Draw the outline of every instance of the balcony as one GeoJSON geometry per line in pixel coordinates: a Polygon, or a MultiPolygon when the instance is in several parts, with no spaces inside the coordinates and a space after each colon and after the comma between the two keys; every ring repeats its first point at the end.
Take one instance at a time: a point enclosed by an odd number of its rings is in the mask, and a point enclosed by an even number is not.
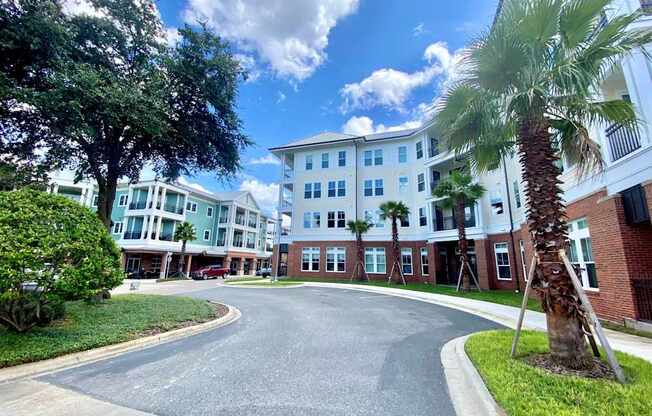
{"type": "Polygon", "coordinates": [[[292,170],[288,170],[286,169],[283,173],[283,180],[286,181],[292,180],[294,177],[294,171],[292,170]]]}
{"type": "Polygon", "coordinates": [[[631,129],[619,124],[615,124],[608,127],[606,130],[607,141],[611,156],[611,162],[614,162],[633,152],[641,147],[641,143],[640,134],[638,128],[631,129]]]}
{"type": "Polygon", "coordinates": [[[175,205],[169,204],[165,204],[163,209],[164,211],[176,214],[182,215],[184,212],[184,208],[182,207],[178,207],[175,205]]]}
{"type": "MultiPolygon", "coordinates": [[[[433,231],[436,232],[454,230],[458,227],[454,215],[445,216],[440,208],[436,207],[434,210],[435,214],[435,220],[433,223],[433,231]]],[[[476,218],[476,211],[475,206],[471,206],[469,210],[469,206],[465,211],[465,227],[469,228],[476,227],[477,223],[476,218]]]]}
{"type": "Polygon", "coordinates": [[[139,231],[125,232],[123,236],[123,239],[128,240],[136,240],[141,239],[142,230],[139,231]]]}
{"type": "Polygon", "coordinates": [[[246,248],[250,249],[254,249],[255,247],[255,242],[247,242],[246,247],[246,248]]]}
{"type": "Polygon", "coordinates": [[[141,201],[137,202],[133,202],[129,204],[129,210],[140,210],[145,209],[147,204],[146,201],[141,201]]]}
{"type": "Polygon", "coordinates": [[[173,241],[173,235],[171,234],[164,234],[159,237],[160,242],[161,241],[173,241]]]}

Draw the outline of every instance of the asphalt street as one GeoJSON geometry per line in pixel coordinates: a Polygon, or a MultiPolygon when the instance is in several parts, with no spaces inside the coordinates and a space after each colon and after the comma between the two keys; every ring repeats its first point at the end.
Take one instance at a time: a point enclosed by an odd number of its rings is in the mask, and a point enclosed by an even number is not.
{"type": "Polygon", "coordinates": [[[406,416],[429,415],[454,415],[440,360],[440,350],[447,341],[472,332],[495,328],[497,324],[463,312],[435,305],[383,295],[355,291],[319,288],[264,289],[217,287],[209,290],[188,293],[194,297],[219,301],[238,307],[242,313],[241,319],[231,325],[178,341],[130,353],[114,358],[44,376],[40,380],[122,406],[160,415],[397,415],[406,416]]]}

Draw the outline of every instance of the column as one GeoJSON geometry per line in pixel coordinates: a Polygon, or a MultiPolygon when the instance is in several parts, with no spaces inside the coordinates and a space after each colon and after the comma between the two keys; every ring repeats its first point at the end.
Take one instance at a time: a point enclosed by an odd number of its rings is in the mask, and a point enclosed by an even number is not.
{"type": "Polygon", "coordinates": [[[120,254],[121,270],[124,271],[126,270],[127,258],[127,253],[123,251],[122,250],[120,254]]]}
{"type": "Polygon", "coordinates": [[[185,273],[186,276],[189,276],[191,268],[192,258],[193,258],[192,254],[189,254],[187,257],[187,261],[185,273]]]}
{"type": "Polygon", "coordinates": [[[133,185],[129,185],[128,189],[127,204],[127,210],[129,206],[129,205],[132,201],[133,195],[133,185]]]}
{"type": "Polygon", "coordinates": [[[239,263],[238,268],[237,275],[242,276],[244,275],[244,264],[245,258],[241,258],[239,263]]]}
{"type": "Polygon", "coordinates": [[[156,230],[156,234],[155,238],[156,240],[160,239],[160,234],[162,226],[162,216],[158,216],[158,220],[156,230]]]}
{"type": "Polygon", "coordinates": [[[160,209],[164,209],[165,203],[166,198],[167,188],[163,188],[163,190],[160,197],[160,201],[157,201],[157,206],[158,206],[160,202],[160,209]]]}
{"type": "Polygon", "coordinates": [[[152,196],[153,188],[150,184],[147,189],[146,208],[151,208],[152,200],[153,194],[152,196]]]}
{"type": "Polygon", "coordinates": [[[141,229],[140,239],[144,239],[146,236],[147,231],[149,224],[149,218],[148,216],[144,216],[143,219],[143,221],[141,229]]]}
{"type": "Polygon", "coordinates": [[[146,237],[148,240],[152,239],[152,234],[154,230],[155,229],[153,229],[156,218],[155,216],[149,216],[150,220],[148,224],[148,231],[146,237]]]}
{"type": "Polygon", "coordinates": [[[171,261],[171,253],[169,252],[165,252],[162,257],[160,274],[159,278],[162,279],[166,278],[167,271],[169,264],[170,259],[171,261]]]}

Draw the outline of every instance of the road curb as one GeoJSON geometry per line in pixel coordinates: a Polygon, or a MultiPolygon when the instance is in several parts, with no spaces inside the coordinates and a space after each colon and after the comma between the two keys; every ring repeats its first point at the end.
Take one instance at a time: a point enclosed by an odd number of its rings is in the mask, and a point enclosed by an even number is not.
{"type": "Polygon", "coordinates": [[[236,308],[230,305],[222,304],[228,308],[227,314],[217,319],[199,324],[133,340],[70,354],[46,360],[0,369],[0,383],[4,383],[30,377],[38,376],[64,369],[72,368],[122,354],[177,340],[198,334],[230,324],[238,320],[241,316],[241,312],[236,308]]]}
{"type": "Polygon", "coordinates": [[[450,399],[458,416],[468,415],[481,416],[505,416],[506,412],[499,406],[491,395],[480,375],[471,361],[465,351],[465,344],[470,335],[466,335],[452,340],[445,344],[441,351],[441,361],[443,366],[450,399]]]}
{"type": "Polygon", "coordinates": [[[276,287],[272,286],[257,286],[253,284],[241,283],[240,284],[236,283],[227,284],[226,282],[222,284],[218,284],[219,286],[228,287],[244,288],[253,289],[275,289],[273,290],[281,289],[292,289],[306,286],[304,283],[297,283],[296,285],[286,286],[280,286],[276,287]]]}

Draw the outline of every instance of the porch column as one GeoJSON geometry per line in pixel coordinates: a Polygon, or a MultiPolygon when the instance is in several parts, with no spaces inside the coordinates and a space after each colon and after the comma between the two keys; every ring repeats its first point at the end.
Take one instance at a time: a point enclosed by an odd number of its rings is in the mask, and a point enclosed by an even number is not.
{"type": "Polygon", "coordinates": [[[156,229],[156,233],[155,238],[156,240],[160,239],[160,234],[162,226],[162,216],[158,216],[158,220],[156,229]]]}
{"type": "Polygon", "coordinates": [[[123,251],[121,251],[120,256],[120,258],[121,268],[123,272],[126,268],[127,260],[127,253],[123,251]]]}
{"type": "Polygon", "coordinates": [[[162,257],[160,274],[159,278],[163,280],[166,276],[169,263],[171,254],[170,252],[165,252],[162,257]]]}
{"type": "Polygon", "coordinates": [[[142,225],[140,239],[145,239],[147,236],[147,234],[146,234],[149,227],[149,223],[150,217],[148,216],[144,216],[143,219],[143,223],[142,225]]]}
{"type": "Polygon", "coordinates": [[[146,237],[147,240],[152,239],[152,235],[154,228],[154,223],[156,219],[156,217],[154,216],[149,216],[150,220],[148,224],[148,231],[146,237]]]}
{"type": "Polygon", "coordinates": [[[237,274],[240,276],[243,276],[244,274],[244,266],[245,258],[241,258],[238,266],[238,270],[237,274]]]}
{"type": "Polygon", "coordinates": [[[190,254],[189,253],[187,260],[185,275],[188,276],[189,276],[191,267],[192,259],[193,256],[190,254]]]}

